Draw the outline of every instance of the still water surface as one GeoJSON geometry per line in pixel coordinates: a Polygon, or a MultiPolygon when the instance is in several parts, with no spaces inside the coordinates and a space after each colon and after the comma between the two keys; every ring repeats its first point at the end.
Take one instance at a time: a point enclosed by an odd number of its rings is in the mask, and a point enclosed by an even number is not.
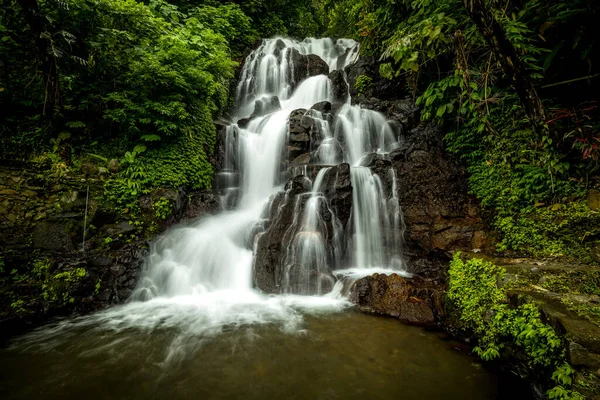
{"type": "Polygon", "coordinates": [[[10,347],[0,350],[0,398],[5,399],[337,399],[500,399],[498,378],[484,369],[472,358],[455,348],[455,344],[420,328],[406,326],[393,319],[364,315],[348,309],[333,314],[303,315],[302,329],[286,331],[276,324],[224,327],[220,334],[207,336],[182,335],[176,327],[149,330],[133,327],[116,332],[108,327],[97,326],[92,329],[88,326],[48,333],[48,341],[39,336],[17,339],[10,347]],[[177,357],[173,357],[173,349],[180,349],[177,357]]]}

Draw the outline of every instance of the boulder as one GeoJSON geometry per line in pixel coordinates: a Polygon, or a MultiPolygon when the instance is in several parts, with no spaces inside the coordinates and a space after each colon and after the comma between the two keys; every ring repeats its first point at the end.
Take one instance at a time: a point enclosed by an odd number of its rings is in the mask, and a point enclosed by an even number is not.
{"type": "Polygon", "coordinates": [[[587,206],[592,210],[600,210],[600,191],[596,190],[591,190],[588,192],[587,199],[587,206]]]}
{"type": "Polygon", "coordinates": [[[332,93],[333,101],[339,103],[346,103],[347,100],[349,100],[349,87],[345,77],[345,73],[340,70],[333,70],[328,76],[331,81],[332,85],[332,93]]]}
{"type": "Polygon", "coordinates": [[[293,78],[292,83],[296,86],[305,79],[312,76],[323,75],[329,75],[329,65],[322,59],[318,56],[314,54],[302,55],[295,49],[290,50],[290,61],[293,66],[293,78]]]}
{"type": "Polygon", "coordinates": [[[266,96],[256,100],[254,110],[250,118],[251,119],[255,117],[262,116],[269,114],[276,111],[281,110],[281,105],[278,96],[266,96]]]}
{"type": "Polygon", "coordinates": [[[328,113],[332,111],[332,104],[328,101],[323,101],[313,105],[310,110],[314,110],[324,114],[328,113]]]}
{"type": "Polygon", "coordinates": [[[435,324],[443,314],[442,289],[420,278],[407,279],[395,274],[386,275],[382,274],[375,274],[358,280],[350,290],[350,300],[357,305],[364,311],[395,317],[406,323],[424,326],[430,326],[435,324]]]}

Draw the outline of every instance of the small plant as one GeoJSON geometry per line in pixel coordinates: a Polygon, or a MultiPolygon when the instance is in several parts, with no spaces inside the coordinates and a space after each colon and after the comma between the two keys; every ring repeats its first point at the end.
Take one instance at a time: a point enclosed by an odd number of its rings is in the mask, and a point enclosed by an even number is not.
{"type": "Polygon", "coordinates": [[[24,306],[25,306],[25,301],[21,299],[18,300],[14,301],[13,301],[10,306],[17,314],[21,315],[26,313],[27,311],[24,306]]]}
{"type": "Polygon", "coordinates": [[[359,77],[358,75],[356,82],[355,81],[354,87],[357,91],[359,96],[364,94],[368,88],[369,89],[372,85],[373,81],[371,77],[364,75],[360,75],[359,77]]]}
{"type": "Polygon", "coordinates": [[[562,122],[566,125],[564,128],[568,132],[564,135],[564,139],[574,139],[573,148],[580,150],[583,160],[592,160],[595,162],[600,162],[600,127],[593,122],[592,112],[597,111],[598,106],[596,102],[582,103],[576,107],[572,108],[555,109],[551,119],[546,123],[550,125],[562,122]]]}
{"type": "Polygon", "coordinates": [[[156,217],[162,220],[164,220],[169,217],[172,213],[172,206],[170,200],[163,198],[161,198],[155,202],[153,206],[155,213],[156,217]]]}
{"type": "Polygon", "coordinates": [[[97,281],[95,286],[94,295],[98,295],[101,287],[101,283],[102,281],[101,279],[97,279],[99,280],[97,281]]]}
{"type": "Polygon", "coordinates": [[[50,259],[39,259],[34,261],[32,271],[33,276],[41,283],[41,298],[46,301],[54,302],[60,305],[66,305],[75,301],[71,294],[73,288],[86,274],[85,268],[78,268],[53,274],[51,273],[52,263],[50,259]]]}

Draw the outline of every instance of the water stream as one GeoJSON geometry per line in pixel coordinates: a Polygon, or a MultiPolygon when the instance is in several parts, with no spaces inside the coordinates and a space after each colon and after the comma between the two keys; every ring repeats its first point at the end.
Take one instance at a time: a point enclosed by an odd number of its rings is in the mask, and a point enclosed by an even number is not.
{"type": "Polygon", "coordinates": [[[293,241],[281,260],[286,267],[280,295],[265,295],[253,288],[253,253],[269,204],[285,183],[289,117],[293,110],[307,109],[324,100],[333,101],[331,82],[325,74],[298,80],[291,61],[292,52],[319,55],[334,71],[356,61],[358,46],[353,40],[310,39],[300,42],[287,39],[269,39],[247,58],[236,93],[237,104],[226,132],[224,169],[216,175],[223,193],[221,214],[172,229],[153,244],[141,278],[130,303],[85,317],[63,321],[28,334],[1,351],[0,395],[3,399],[40,398],[299,398],[409,398],[430,399],[442,397],[480,399],[496,398],[495,378],[436,338],[416,328],[402,326],[397,321],[360,315],[350,311],[350,304],[332,288],[336,278],[345,274],[357,277],[378,271],[403,273],[402,247],[403,221],[397,195],[396,175],[392,169],[386,178],[375,175],[363,165],[366,156],[383,157],[402,140],[382,114],[347,104],[342,105],[333,124],[317,111],[309,111],[323,139],[316,151],[314,165],[321,165],[310,190],[295,199],[299,207],[294,219],[293,241]],[[353,192],[350,232],[344,233],[323,193],[323,180],[332,164],[350,163],[353,192]],[[260,115],[251,115],[271,101],[275,95],[281,107],[260,115]],[[392,194],[383,193],[382,178],[393,181],[392,194]],[[244,126],[237,121],[252,116],[244,126]],[[307,288],[317,286],[316,297],[307,288]],[[323,214],[334,216],[325,224],[323,214]]]}

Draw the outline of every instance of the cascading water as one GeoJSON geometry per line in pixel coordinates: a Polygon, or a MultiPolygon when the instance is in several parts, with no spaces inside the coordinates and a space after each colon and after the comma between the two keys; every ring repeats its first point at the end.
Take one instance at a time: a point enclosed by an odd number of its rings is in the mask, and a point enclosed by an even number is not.
{"type": "Polygon", "coordinates": [[[342,69],[357,58],[358,44],[352,40],[310,39],[300,42],[284,39],[267,40],[247,58],[238,87],[235,118],[222,132],[221,169],[215,176],[215,185],[222,197],[222,213],[170,230],[153,244],[131,302],[86,316],[51,324],[18,339],[7,352],[0,348],[4,368],[0,367],[0,394],[7,386],[15,399],[80,397],[97,398],[307,398],[399,398],[487,398],[488,378],[470,360],[420,332],[389,319],[374,318],[356,313],[321,314],[341,311],[350,305],[341,294],[353,279],[375,272],[402,272],[403,221],[399,203],[397,175],[385,156],[398,145],[399,135],[381,114],[345,103],[348,96],[338,96],[334,109],[313,104],[325,101],[334,103],[332,80],[324,74],[300,79],[292,56],[314,54],[325,60],[330,70],[342,69]],[[274,241],[268,243],[268,274],[277,275],[272,296],[255,291],[259,245],[274,226],[274,241]],[[308,120],[309,130],[297,135],[298,148],[290,149],[292,114],[308,120]],[[283,225],[283,210],[291,210],[293,216],[283,225]]]}
{"type": "MultiPolygon", "coordinates": [[[[147,264],[147,271],[134,295],[134,299],[143,300],[159,296],[187,295],[222,290],[251,291],[252,249],[252,227],[260,218],[262,208],[280,184],[288,129],[288,116],[296,109],[307,109],[319,102],[332,100],[331,80],[325,75],[311,76],[298,83],[292,91],[294,74],[290,56],[294,50],[304,55],[310,52],[317,54],[331,67],[342,68],[356,57],[357,44],[349,40],[334,42],[329,39],[309,40],[300,43],[286,39],[267,40],[247,59],[237,91],[237,118],[245,117],[269,96],[279,96],[280,110],[253,117],[243,129],[234,123],[227,127],[224,169],[228,190],[232,190],[233,178],[241,175],[240,187],[242,197],[238,208],[192,226],[177,229],[163,237],[153,248],[147,264]]],[[[354,249],[351,266],[361,268],[391,268],[399,265],[384,257],[383,242],[386,231],[393,231],[380,180],[368,168],[359,166],[365,156],[372,153],[386,154],[399,142],[390,125],[380,113],[345,104],[338,112],[333,133],[327,120],[317,111],[309,111],[324,138],[317,151],[319,163],[349,162],[352,166],[351,178],[354,189],[352,218],[354,223],[351,245],[354,249]]],[[[286,256],[287,267],[283,292],[301,294],[323,294],[323,288],[331,287],[332,273],[339,265],[332,265],[333,257],[323,237],[320,211],[327,200],[320,194],[320,186],[326,171],[322,169],[317,178],[311,194],[295,201],[305,202],[302,213],[295,218],[299,231],[290,230],[293,240],[286,256]],[[309,290],[311,280],[317,282],[317,290],[309,290]]],[[[400,212],[396,207],[392,220],[400,212]]]]}
{"type": "Polygon", "coordinates": [[[223,211],[218,215],[170,230],[153,244],[141,278],[129,304],[87,318],[66,323],[57,329],[108,323],[115,331],[138,325],[150,330],[162,327],[177,327],[181,332],[168,349],[167,360],[176,362],[186,355],[180,352],[183,344],[192,337],[216,335],[226,326],[280,323],[285,331],[295,331],[303,320],[298,310],[340,309],[347,306],[347,302],[334,296],[303,296],[326,294],[334,285],[337,272],[346,268],[361,269],[365,275],[374,267],[385,270],[402,269],[401,216],[395,184],[391,194],[384,193],[379,177],[363,166],[367,157],[383,157],[398,144],[398,135],[381,114],[348,104],[338,104],[336,115],[310,109],[313,105],[325,101],[334,102],[331,79],[323,74],[299,79],[293,65],[293,54],[315,54],[323,59],[331,69],[342,69],[357,58],[358,44],[352,40],[310,39],[300,42],[284,39],[268,39],[250,55],[244,65],[236,95],[237,101],[233,121],[225,129],[222,168],[215,177],[215,184],[222,195],[223,211]],[[308,178],[312,170],[317,171],[314,184],[302,194],[286,196],[283,203],[294,202],[294,221],[280,240],[290,242],[279,260],[285,267],[279,288],[280,296],[267,296],[253,289],[253,270],[257,242],[270,223],[268,207],[282,207],[272,199],[292,173],[301,172],[308,178]],[[330,192],[330,177],[334,167],[327,167],[343,162],[350,163],[353,194],[351,223],[343,228],[324,192],[330,192]],[[288,169],[289,116],[299,109],[312,120],[311,134],[315,142],[310,162],[288,169]],[[384,245],[395,250],[391,257],[383,249],[384,245]]]}

